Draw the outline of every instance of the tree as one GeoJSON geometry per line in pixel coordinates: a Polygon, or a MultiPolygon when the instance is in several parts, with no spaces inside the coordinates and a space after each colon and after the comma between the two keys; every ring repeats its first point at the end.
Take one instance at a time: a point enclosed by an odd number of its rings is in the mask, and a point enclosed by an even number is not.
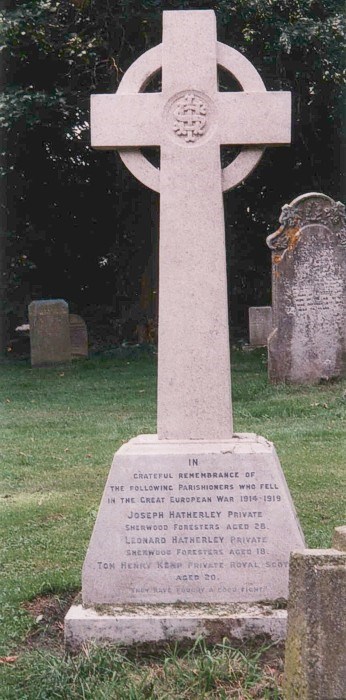
{"type": "Polygon", "coordinates": [[[76,308],[104,304],[115,308],[115,317],[122,314],[121,305],[139,312],[140,278],[150,265],[150,254],[157,229],[158,197],[136,182],[111,153],[94,153],[88,145],[89,93],[114,91],[128,66],[136,57],[161,40],[161,10],[214,8],[217,14],[219,39],[243,52],[262,73],[267,89],[292,89],[294,101],[294,132],[292,148],[268,150],[254,174],[241,186],[225,197],[232,324],[243,327],[247,305],[269,303],[269,254],[263,241],[276,224],[282,204],[304,191],[319,190],[338,199],[341,195],[340,135],[342,130],[342,87],[346,78],[343,62],[345,40],[343,4],[337,0],[251,0],[171,2],[121,0],[114,4],[104,0],[30,0],[2,10],[3,79],[0,124],[5,135],[7,156],[3,171],[6,181],[6,235],[9,276],[6,315],[13,325],[22,318],[26,302],[36,293],[43,296],[63,296],[76,308]]]}

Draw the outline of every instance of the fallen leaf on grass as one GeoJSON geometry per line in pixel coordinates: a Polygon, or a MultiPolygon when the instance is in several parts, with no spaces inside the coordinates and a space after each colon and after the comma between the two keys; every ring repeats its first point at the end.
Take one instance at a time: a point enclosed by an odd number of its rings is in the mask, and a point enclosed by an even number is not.
{"type": "Polygon", "coordinates": [[[18,660],[18,656],[9,656],[5,657],[0,657],[0,663],[13,663],[18,660]]]}
{"type": "Polygon", "coordinates": [[[269,666],[265,666],[264,669],[267,674],[271,676],[275,676],[277,674],[278,670],[269,666]]]}

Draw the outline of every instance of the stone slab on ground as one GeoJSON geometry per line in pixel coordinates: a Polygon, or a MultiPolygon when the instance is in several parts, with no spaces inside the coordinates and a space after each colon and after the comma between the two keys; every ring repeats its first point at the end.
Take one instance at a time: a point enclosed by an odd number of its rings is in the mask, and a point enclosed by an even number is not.
{"type": "Polygon", "coordinates": [[[202,441],[161,441],[154,435],[138,436],[121,447],[115,455],[84,564],[82,579],[82,594],[85,605],[108,604],[200,602],[215,603],[270,601],[287,597],[289,557],[292,549],[304,549],[304,541],[289,492],[273,444],[261,437],[253,434],[236,434],[232,439],[218,442],[202,441]]]}
{"type": "Polygon", "coordinates": [[[272,331],[272,306],[261,306],[259,307],[249,307],[249,343],[251,347],[260,347],[267,346],[267,341],[269,336],[272,331]]]}
{"type": "Polygon", "coordinates": [[[290,563],[290,585],[288,609],[288,623],[285,660],[285,670],[284,693],[285,700],[346,700],[346,666],[345,661],[346,639],[346,553],[335,549],[324,549],[308,550],[292,553],[290,563]]]}
{"type": "Polygon", "coordinates": [[[109,642],[127,644],[150,642],[168,642],[178,640],[191,640],[202,636],[210,642],[219,643],[226,637],[230,640],[242,641],[250,638],[265,637],[273,641],[280,641],[285,638],[286,630],[287,612],[268,605],[243,605],[239,604],[229,605],[179,605],[105,606],[95,609],[78,604],[71,607],[65,619],[65,644],[72,649],[77,649],[87,641],[109,642]]]}

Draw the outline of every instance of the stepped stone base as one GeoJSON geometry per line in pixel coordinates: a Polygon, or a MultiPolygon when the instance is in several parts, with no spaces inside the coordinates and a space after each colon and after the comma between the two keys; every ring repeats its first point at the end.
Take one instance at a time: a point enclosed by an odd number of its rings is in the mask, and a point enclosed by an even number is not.
{"type": "Polygon", "coordinates": [[[221,642],[225,637],[232,641],[241,641],[259,636],[263,636],[273,641],[285,640],[287,615],[286,610],[277,609],[269,605],[248,605],[244,604],[230,605],[153,605],[131,606],[101,606],[96,609],[79,604],[71,607],[65,619],[65,645],[71,649],[78,649],[83,644],[90,641],[105,643],[119,643],[129,645],[136,643],[161,643],[179,640],[192,640],[202,637],[213,643],[221,642]]]}
{"type": "Polygon", "coordinates": [[[285,614],[279,608],[288,595],[289,552],[304,549],[304,540],[290,495],[273,444],[255,434],[236,434],[231,439],[222,441],[182,441],[158,440],[157,435],[141,435],[122,446],[115,455],[84,564],[82,579],[82,606],[74,606],[66,617],[66,643],[74,646],[88,639],[116,641],[126,643],[220,635],[243,638],[266,634],[275,639],[284,637],[285,614]]]}

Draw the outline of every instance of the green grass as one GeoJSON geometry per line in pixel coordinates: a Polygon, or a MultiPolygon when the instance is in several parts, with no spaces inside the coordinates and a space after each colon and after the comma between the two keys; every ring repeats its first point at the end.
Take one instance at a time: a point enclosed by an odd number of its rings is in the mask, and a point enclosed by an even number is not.
{"type": "MultiPolygon", "coordinates": [[[[105,482],[115,450],[124,442],[137,434],[156,432],[156,364],[154,356],[135,351],[78,361],[69,366],[33,370],[25,360],[0,365],[1,567],[0,634],[0,656],[20,655],[14,664],[0,664],[8,694],[0,697],[20,700],[42,698],[132,698],[248,698],[256,695],[229,694],[236,685],[227,670],[228,685],[222,675],[233,652],[227,647],[211,650],[199,647],[190,655],[179,657],[179,673],[172,649],[149,663],[122,658],[119,651],[91,650],[77,657],[63,657],[58,648],[45,652],[26,643],[40,625],[27,607],[27,601],[50,594],[63,597],[80,588],[81,568],[105,482]],[[210,665],[219,685],[201,690],[190,683],[200,683],[210,665]],[[127,675],[122,695],[117,694],[119,667],[124,667],[127,675]],[[37,689],[37,679],[44,676],[44,682],[37,689]],[[181,681],[186,672],[190,680],[181,681]]],[[[260,350],[253,352],[233,351],[233,399],[235,430],[239,432],[256,432],[274,441],[309,547],[329,547],[334,526],[345,523],[346,382],[338,382],[311,387],[272,386],[267,382],[265,352],[260,350]]],[[[249,668],[241,672],[244,694],[249,668]]],[[[281,697],[274,694],[256,697],[281,697]]]]}
{"type": "Polygon", "coordinates": [[[48,700],[153,700],[193,700],[237,698],[243,700],[252,698],[276,700],[280,698],[273,667],[268,664],[260,665],[261,658],[269,649],[264,647],[260,651],[248,650],[246,655],[239,649],[233,649],[226,640],[221,644],[209,647],[200,639],[189,650],[181,650],[178,645],[167,647],[159,656],[134,650],[131,654],[117,647],[98,648],[90,646],[77,656],[60,656],[50,653],[35,652],[22,657],[16,664],[16,672],[9,676],[3,700],[48,700]]]}

